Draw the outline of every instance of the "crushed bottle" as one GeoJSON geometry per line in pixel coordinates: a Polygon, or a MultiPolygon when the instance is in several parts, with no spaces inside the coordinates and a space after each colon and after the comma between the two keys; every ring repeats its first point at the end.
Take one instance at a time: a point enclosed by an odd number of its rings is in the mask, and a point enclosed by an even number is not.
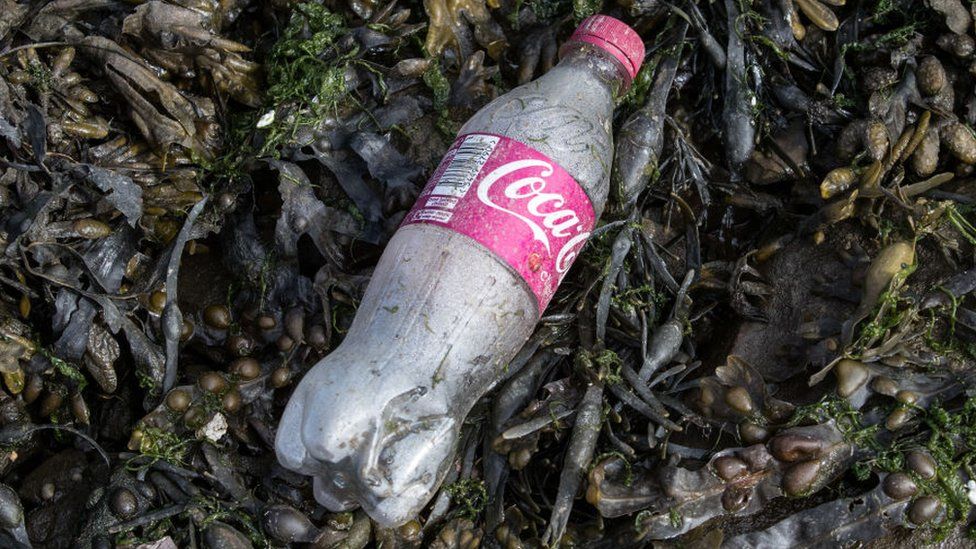
{"type": "Polygon", "coordinates": [[[613,150],[611,124],[615,101],[626,91],[641,65],[645,47],[636,32],[615,18],[599,15],[586,19],[561,49],[559,64],[543,76],[490,102],[467,122],[380,258],[353,323],[342,344],[307,373],[292,395],[278,429],[276,447],[279,461],[287,468],[312,476],[316,500],[334,512],[361,506],[380,525],[395,526],[414,518],[437,490],[452,459],[462,422],[474,404],[500,380],[508,363],[529,336],[600,217],[607,198],[613,150]]]}

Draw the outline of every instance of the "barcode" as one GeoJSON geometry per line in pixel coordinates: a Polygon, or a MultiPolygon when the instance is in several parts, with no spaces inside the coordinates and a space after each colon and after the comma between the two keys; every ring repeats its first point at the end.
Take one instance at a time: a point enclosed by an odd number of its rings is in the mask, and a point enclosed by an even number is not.
{"type": "Polygon", "coordinates": [[[464,196],[491,154],[500,139],[495,136],[479,134],[474,134],[466,137],[459,146],[449,164],[440,176],[430,194],[459,197],[464,196]]]}

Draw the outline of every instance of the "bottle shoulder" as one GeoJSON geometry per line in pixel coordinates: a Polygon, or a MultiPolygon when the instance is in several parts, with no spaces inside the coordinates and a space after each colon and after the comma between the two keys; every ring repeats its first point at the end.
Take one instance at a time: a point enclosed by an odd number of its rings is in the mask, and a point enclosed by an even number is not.
{"type": "Polygon", "coordinates": [[[461,133],[485,132],[503,135],[523,143],[546,155],[565,169],[583,186],[597,210],[601,211],[606,195],[606,188],[612,156],[612,143],[611,122],[613,107],[612,99],[606,94],[581,83],[574,83],[566,78],[554,79],[544,77],[538,80],[514,89],[485,106],[462,127],[461,133]]]}

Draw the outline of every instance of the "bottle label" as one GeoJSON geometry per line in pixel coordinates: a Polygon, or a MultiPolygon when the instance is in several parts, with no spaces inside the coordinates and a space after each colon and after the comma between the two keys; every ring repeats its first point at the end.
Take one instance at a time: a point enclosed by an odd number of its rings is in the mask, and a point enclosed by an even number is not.
{"type": "Polygon", "coordinates": [[[545,309],[559,284],[587,240],[595,223],[595,213],[587,195],[569,173],[543,154],[519,142],[503,136],[481,133],[472,133],[457,137],[402,224],[426,223],[441,226],[470,237],[490,250],[520,274],[536,297],[540,315],[545,309]]]}

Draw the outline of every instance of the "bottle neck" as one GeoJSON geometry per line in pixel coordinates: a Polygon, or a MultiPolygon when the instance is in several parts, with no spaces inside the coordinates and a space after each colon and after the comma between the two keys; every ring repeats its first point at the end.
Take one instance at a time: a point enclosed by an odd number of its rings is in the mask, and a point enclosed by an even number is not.
{"type": "Polygon", "coordinates": [[[560,60],[557,66],[575,70],[580,70],[593,76],[594,80],[605,87],[615,102],[624,95],[629,88],[631,79],[626,69],[619,60],[605,50],[585,42],[571,42],[564,45],[560,52],[560,60]]]}

